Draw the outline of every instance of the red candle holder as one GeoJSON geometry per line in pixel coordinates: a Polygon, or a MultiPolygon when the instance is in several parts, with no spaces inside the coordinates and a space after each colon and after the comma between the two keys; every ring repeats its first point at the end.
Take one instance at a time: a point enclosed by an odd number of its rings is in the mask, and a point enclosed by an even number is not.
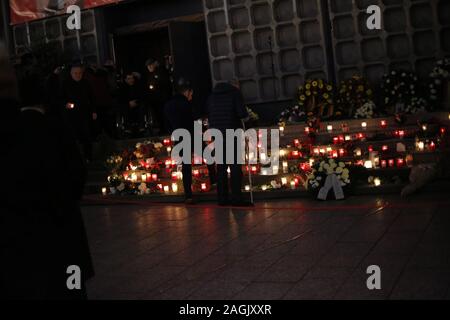
{"type": "Polygon", "coordinates": [[[405,160],[403,158],[399,158],[398,160],[397,158],[397,167],[403,167],[405,163],[405,160]]]}
{"type": "Polygon", "coordinates": [[[382,168],[386,168],[387,166],[387,161],[385,160],[381,160],[381,166],[382,168]]]}
{"type": "Polygon", "coordinates": [[[380,123],[380,127],[384,129],[387,128],[387,121],[385,120],[381,120],[380,123]]]}
{"type": "Polygon", "coordinates": [[[389,159],[388,163],[389,167],[394,167],[395,166],[395,162],[394,159],[389,159]]]}
{"type": "Polygon", "coordinates": [[[382,151],[386,151],[390,148],[386,145],[383,145],[382,147],[382,151]]]}

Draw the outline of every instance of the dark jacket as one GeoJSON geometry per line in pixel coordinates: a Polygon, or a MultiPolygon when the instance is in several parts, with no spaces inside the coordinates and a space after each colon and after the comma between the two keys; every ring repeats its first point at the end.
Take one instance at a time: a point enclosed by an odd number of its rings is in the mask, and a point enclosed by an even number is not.
{"type": "Polygon", "coordinates": [[[75,81],[70,78],[63,84],[63,107],[64,109],[67,103],[74,103],[76,107],[72,110],[67,110],[71,117],[75,117],[81,120],[86,120],[90,121],[95,110],[94,98],[93,97],[92,90],[88,82],[84,79],[78,82],[75,81]]]}
{"type": "Polygon", "coordinates": [[[136,100],[140,106],[143,102],[143,89],[139,82],[137,82],[132,86],[131,86],[125,83],[120,87],[118,96],[121,109],[123,112],[127,111],[130,107],[129,108],[129,103],[134,100],[136,100]]]}
{"type": "Polygon", "coordinates": [[[0,205],[1,219],[1,277],[2,295],[15,299],[77,299],[79,292],[69,292],[66,287],[67,274],[66,270],[69,265],[80,265],[85,280],[93,276],[93,268],[85,230],[79,204],[86,176],[86,171],[76,142],[60,119],[54,119],[32,110],[20,114],[16,113],[8,119],[14,125],[5,133],[10,145],[2,157],[2,167],[6,167],[9,163],[14,163],[18,170],[6,170],[3,178],[11,182],[6,189],[0,205]]]}
{"type": "Polygon", "coordinates": [[[223,83],[216,86],[213,91],[207,102],[207,111],[209,122],[209,127],[213,129],[218,129],[222,131],[228,129],[236,129],[242,127],[241,120],[248,117],[248,113],[245,107],[241,92],[235,87],[227,83],[223,83]]]}
{"type": "Polygon", "coordinates": [[[172,132],[178,129],[187,129],[192,135],[194,132],[194,120],[193,109],[191,104],[186,97],[180,94],[176,94],[171,100],[166,103],[164,110],[165,117],[167,121],[167,124],[171,132],[172,132]]]}

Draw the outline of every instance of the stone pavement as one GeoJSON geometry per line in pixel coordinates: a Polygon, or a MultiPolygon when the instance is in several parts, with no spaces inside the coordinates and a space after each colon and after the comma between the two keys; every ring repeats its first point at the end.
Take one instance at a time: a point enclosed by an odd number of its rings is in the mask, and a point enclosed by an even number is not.
{"type": "Polygon", "coordinates": [[[450,299],[450,200],[446,193],[421,195],[405,200],[395,196],[357,197],[339,202],[318,202],[310,200],[286,201],[279,200],[258,204],[256,209],[234,209],[203,205],[188,208],[178,205],[151,205],[137,202],[137,205],[97,206],[84,207],[83,210],[97,276],[88,283],[90,299],[186,299],[190,300],[229,299],[245,300],[292,299],[450,299]],[[378,265],[381,269],[381,290],[368,291],[366,283],[369,276],[366,272],[369,265],[378,265]]]}

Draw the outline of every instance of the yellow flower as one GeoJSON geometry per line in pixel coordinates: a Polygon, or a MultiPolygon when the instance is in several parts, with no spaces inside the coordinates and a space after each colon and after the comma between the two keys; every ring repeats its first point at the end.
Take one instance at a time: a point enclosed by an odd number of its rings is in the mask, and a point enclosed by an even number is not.
{"type": "Polygon", "coordinates": [[[301,95],[300,98],[301,101],[305,101],[306,99],[305,95],[301,95]]]}
{"type": "Polygon", "coordinates": [[[313,81],[312,83],[313,87],[317,87],[318,86],[318,82],[317,81],[313,81]]]}
{"type": "Polygon", "coordinates": [[[305,86],[308,91],[311,87],[312,86],[308,83],[309,84],[305,84],[307,85],[305,86]]]}
{"type": "Polygon", "coordinates": [[[324,99],[328,100],[329,96],[326,92],[323,96],[324,98],[324,99]]]}
{"type": "Polygon", "coordinates": [[[328,91],[332,91],[332,86],[330,85],[328,85],[327,88],[328,91]]]}
{"type": "Polygon", "coordinates": [[[311,96],[311,91],[306,91],[306,96],[311,96]]]}

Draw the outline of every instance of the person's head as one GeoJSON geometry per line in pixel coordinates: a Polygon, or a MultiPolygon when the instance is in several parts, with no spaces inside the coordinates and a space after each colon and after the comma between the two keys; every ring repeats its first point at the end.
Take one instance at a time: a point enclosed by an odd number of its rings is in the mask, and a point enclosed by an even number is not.
{"type": "Polygon", "coordinates": [[[158,66],[158,62],[157,60],[153,58],[149,58],[146,62],[146,66],[148,71],[152,73],[155,72],[158,66]]]}
{"type": "Polygon", "coordinates": [[[0,99],[9,100],[13,100],[17,99],[17,82],[14,70],[10,62],[9,56],[5,46],[0,42],[0,99]]]}
{"type": "Polygon", "coordinates": [[[132,73],[128,73],[125,78],[125,83],[130,86],[131,86],[135,85],[136,81],[135,75],[132,73]]]}
{"type": "Polygon", "coordinates": [[[73,66],[72,66],[70,74],[72,79],[77,82],[81,81],[83,78],[84,73],[84,69],[83,66],[79,65],[75,65],[73,66]]]}
{"type": "Polygon", "coordinates": [[[188,101],[192,101],[194,92],[190,82],[183,78],[180,78],[177,83],[177,85],[176,89],[177,93],[182,95],[185,96],[188,101]]]}

